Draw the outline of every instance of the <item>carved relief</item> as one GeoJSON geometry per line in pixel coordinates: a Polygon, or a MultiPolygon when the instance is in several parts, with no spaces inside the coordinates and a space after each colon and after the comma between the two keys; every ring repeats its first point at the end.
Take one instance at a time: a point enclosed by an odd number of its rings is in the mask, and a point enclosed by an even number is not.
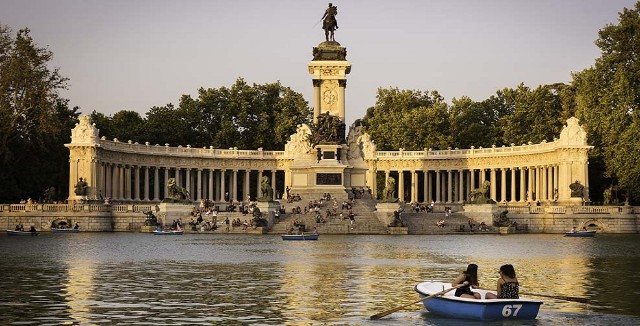
{"type": "Polygon", "coordinates": [[[302,124],[298,126],[295,134],[291,135],[289,141],[285,145],[285,155],[289,157],[299,157],[304,155],[310,153],[311,149],[310,137],[311,135],[311,130],[309,126],[305,124],[302,124]]]}
{"type": "Polygon", "coordinates": [[[328,112],[333,115],[338,115],[338,80],[326,80],[322,83],[321,92],[321,100],[322,102],[321,113],[325,113],[328,112]]]}

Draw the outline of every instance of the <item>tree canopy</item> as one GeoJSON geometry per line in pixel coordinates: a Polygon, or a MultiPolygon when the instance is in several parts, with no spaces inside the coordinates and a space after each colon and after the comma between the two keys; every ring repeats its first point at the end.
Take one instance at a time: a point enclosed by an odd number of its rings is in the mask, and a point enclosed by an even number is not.
{"type": "Polygon", "coordinates": [[[51,51],[37,46],[31,37],[29,29],[21,29],[14,36],[9,27],[0,25],[0,185],[0,199],[12,199],[32,197],[35,201],[42,196],[47,188],[52,187],[66,191],[65,187],[68,183],[68,151],[63,145],[69,138],[69,133],[78,116],[77,108],[69,109],[67,100],[60,97],[59,91],[67,87],[67,78],[61,76],[58,68],[53,69],[48,66],[53,56],[51,51]]]}
{"type": "Polygon", "coordinates": [[[576,91],[577,115],[586,128],[589,142],[596,147],[591,153],[591,159],[596,165],[592,167],[592,171],[604,171],[602,186],[622,190],[629,199],[638,200],[640,192],[634,190],[640,188],[640,168],[635,164],[640,153],[640,148],[636,136],[640,133],[638,124],[640,100],[640,39],[640,1],[632,9],[624,8],[620,14],[618,24],[607,25],[599,31],[599,37],[595,43],[601,50],[601,56],[597,58],[594,65],[574,75],[574,84],[576,91]]]}
{"type": "Polygon", "coordinates": [[[132,111],[119,111],[111,117],[105,117],[102,113],[93,112],[92,117],[101,134],[124,141],[131,140],[141,142],[148,141],[153,144],[188,145],[195,147],[205,147],[224,148],[237,147],[243,149],[262,148],[266,150],[283,149],[289,136],[294,133],[298,124],[310,122],[311,111],[302,95],[278,83],[249,85],[240,77],[230,88],[199,88],[197,98],[193,98],[189,95],[182,95],[176,108],[171,104],[161,107],[153,107],[144,118],[132,111]]]}

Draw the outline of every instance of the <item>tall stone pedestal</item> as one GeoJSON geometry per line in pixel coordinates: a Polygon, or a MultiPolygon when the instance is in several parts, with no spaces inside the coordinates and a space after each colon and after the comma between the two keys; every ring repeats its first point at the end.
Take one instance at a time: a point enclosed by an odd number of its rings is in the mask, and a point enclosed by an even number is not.
{"type": "Polygon", "coordinates": [[[159,219],[158,223],[165,225],[171,224],[175,220],[182,219],[183,224],[188,223],[194,206],[190,204],[172,203],[160,203],[159,206],[160,210],[157,218],[159,219]]]}
{"type": "Polygon", "coordinates": [[[268,222],[267,229],[271,229],[274,223],[275,218],[274,215],[275,210],[281,209],[280,208],[280,203],[276,201],[269,201],[267,202],[259,201],[256,203],[256,207],[261,210],[259,211],[262,213],[262,217],[266,219],[267,219],[268,222]]]}

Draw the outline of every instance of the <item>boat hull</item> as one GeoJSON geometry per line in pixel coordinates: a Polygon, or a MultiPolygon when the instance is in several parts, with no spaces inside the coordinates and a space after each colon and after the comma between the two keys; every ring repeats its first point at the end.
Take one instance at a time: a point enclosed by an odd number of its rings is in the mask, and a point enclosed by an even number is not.
{"type": "Polygon", "coordinates": [[[57,229],[53,228],[55,229],[51,229],[51,232],[54,233],[59,233],[63,234],[70,233],[78,233],[81,231],[78,229],[57,229]]]}
{"type": "Polygon", "coordinates": [[[7,230],[7,234],[11,236],[36,236],[40,233],[35,232],[25,231],[23,231],[7,230]]]}
{"type": "Polygon", "coordinates": [[[596,231],[579,231],[575,232],[569,232],[565,233],[565,236],[568,237],[593,237],[596,235],[596,231]]]}
{"type": "Polygon", "coordinates": [[[154,231],[153,234],[156,235],[183,235],[184,231],[154,231]]]}
{"type": "MultiPolygon", "coordinates": [[[[487,292],[496,292],[484,290],[473,290],[481,293],[482,299],[473,299],[454,297],[454,291],[450,291],[442,296],[432,298],[423,301],[424,306],[429,312],[440,315],[453,318],[487,321],[498,320],[530,320],[536,318],[542,301],[529,299],[484,299],[487,292]]],[[[434,294],[451,287],[451,284],[440,282],[424,282],[416,285],[416,290],[421,296],[428,296],[434,294]]]]}
{"type": "Polygon", "coordinates": [[[319,236],[318,234],[310,234],[306,235],[282,235],[282,240],[318,240],[319,236]]]}

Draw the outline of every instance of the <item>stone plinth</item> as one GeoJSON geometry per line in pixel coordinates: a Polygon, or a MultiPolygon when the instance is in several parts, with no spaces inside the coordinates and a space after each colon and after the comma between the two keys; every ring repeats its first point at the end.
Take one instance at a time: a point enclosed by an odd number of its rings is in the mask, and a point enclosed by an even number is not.
{"type": "Polygon", "coordinates": [[[386,226],[393,222],[394,216],[394,212],[400,210],[400,204],[396,202],[394,203],[376,203],[376,215],[381,222],[386,226]]]}
{"type": "Polygon", "coordinates": [[[262,202],[260,201],[256,203],[256,207],[259,209],[262,214],[263,218],[267,219],[268,223],[267,225],[267,229],[269,229],[273,226],[275,217],[274,218],[274,214],[275,210],[279,210],[280,208],[280,203],[276,201],[270,201],[262,202]]]}
{"type": "Polygon", "coordinates": [[[188,223],[194,206],[189,204],[173,203],[160,203],[159,206],[160,210],[157,216],[159,220],[158,223],[166,225],[171,223],[175,220],[182,219],[183,224],[188,223]]]}
{"type": "Polygon", "coordinates": [[[478,225],[483,222],[487,225],[493,225],[493,215],[498,213],[504,208],[499,207],[495,204],[468,204],[464,206],[464,213],[467,217],[472,219],[476,221],[478,225]]]}

